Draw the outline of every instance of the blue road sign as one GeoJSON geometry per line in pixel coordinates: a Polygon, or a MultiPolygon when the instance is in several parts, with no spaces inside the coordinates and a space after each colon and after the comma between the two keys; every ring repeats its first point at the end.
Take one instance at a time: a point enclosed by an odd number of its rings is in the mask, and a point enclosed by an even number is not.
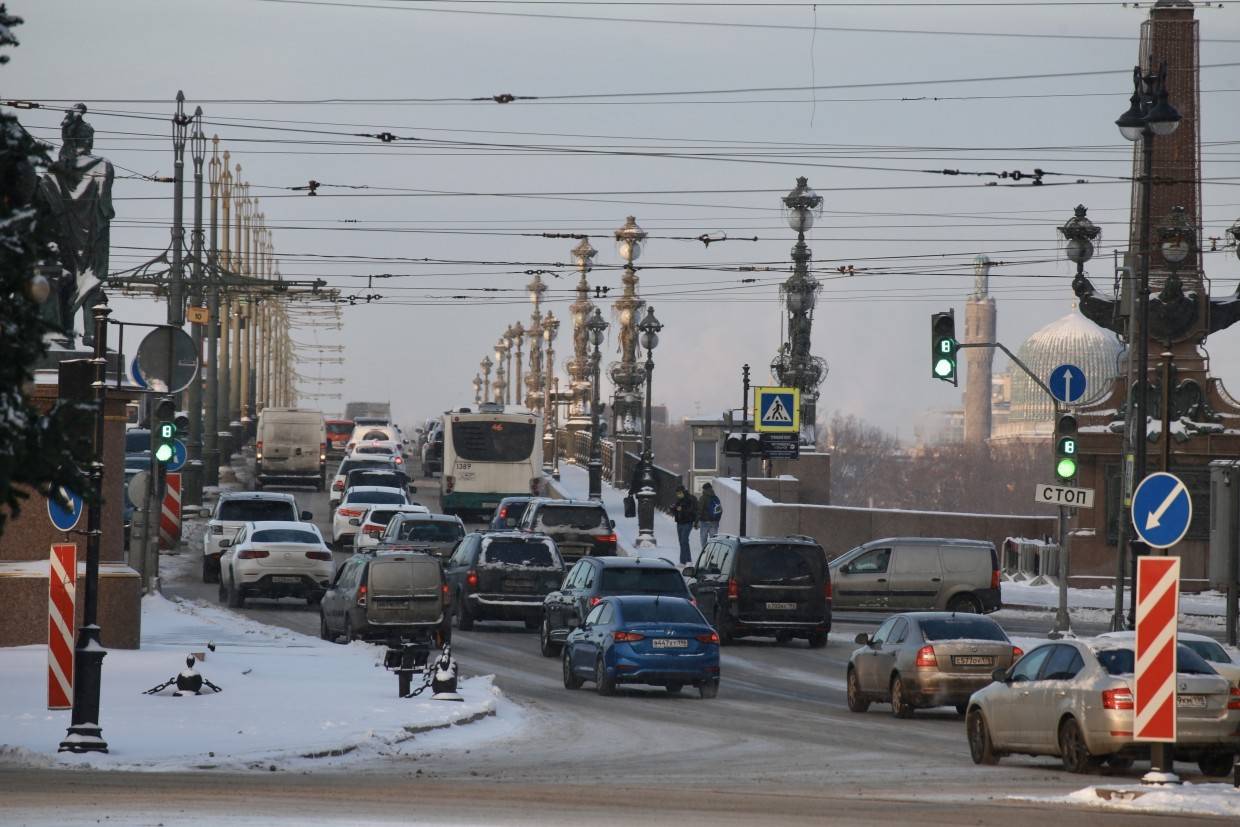
{"type": "Polygon", "coordinates": [[[147,383],[141,372],[136,356],[131,362],[130,368],[130,372],[135,384],[146,389],[147,383]]]}
{"type": "Polygon", "coordinates": [[[1133,525],[1140,539],[1153,548],[1167,548],[1179,542],[1186,533],[1192,518],[1192,506],[1190,494],[1183,481],[1171,474],[1164,472],[1156,472],[1145,477],[1135,489],[1132,499],[1131,514],[1133,525]]]}
{"type": "Polygon", "coordinates": [[[800,428],[799,393],[798,389],[789,387],[754,387],[755,431],[769,433],[798,433],[800,428]]]}
{"type": "Polygon", "coordinates": [[[59,497],[53,495],[48,497],[47,504],[49,519],[58,530],[67,532],[73,529],[80,520],[84,509],[83,498],[78,494],[62,486],[59,490],[59,497]],[[62,498],[68,505],[61,503],[62,498]]]}
{"type": "Polygon", "coordinates": [[[1053,396],[1059,401],[1065,403],[1074,403],[1084,395],[1086,388],[1086,378],[1082,369],[1072,364],[1062,364],[1051,372],[1048,383],[1053,396]]]}
{"type": "Polygon", "coordinates": [[[175,472],[180,470],[185,465],[187,458],[187,449],[185,443],[178,439],[174,439],[172,443],[173,449],[173,457],[169,461],[166,468],[167,472],[175,472]]]}

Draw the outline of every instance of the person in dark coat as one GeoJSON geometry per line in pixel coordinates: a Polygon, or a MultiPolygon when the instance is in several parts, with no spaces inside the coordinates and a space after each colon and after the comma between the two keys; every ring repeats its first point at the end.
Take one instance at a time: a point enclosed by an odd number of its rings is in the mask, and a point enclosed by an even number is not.
{"type": "Polygon", "coordinates": [[[698,508],[696,499],[688,492],[684,486],[680,484],[675,491],[675,501],[672,507],[672,512],[676,525],[680,548],[680,561],[682,565],[692,562],[689,540],[692,530],[698,525],[698,508]]]}
{"type": "Polygon", "coordinates": [[[708,482],[703,485],[699,503],[698,522],[700,526],[700,545],[704,549],[709,539],[718,533],[722,512],[722,505],[719,497],[715,494],[712,484],[708,482]]]}

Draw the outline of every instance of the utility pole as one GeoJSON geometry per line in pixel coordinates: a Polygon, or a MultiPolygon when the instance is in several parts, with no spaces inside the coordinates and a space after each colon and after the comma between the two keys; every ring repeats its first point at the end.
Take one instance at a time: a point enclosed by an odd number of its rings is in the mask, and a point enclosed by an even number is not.
{"type": "Polygon", "coordinates": [[[747,435],[748,431],[748,405],[750,393],[750,366],[746,362],[743,366],[743,389],[741,435],[741,468],[740,501],[738,535],[744,537],[747,531],[748,467],[749,456],[747,435]]]}
{"type": "Polygon", "coordinates": [[[167,323],[180,328],[184,323],[184,288],[183,255],[184,242],[183,203],[184,152],[190,119],[184,112],[184,94],[179,90],[176,97],[176,111],[172,120],[174,159],[174,180],[172,242],[172,257],[167,309],[167,323]]]}
{"type": "Polygon", "coordinates": [[[220,303],[220,291],[218,265],[218,217],[220,178],[219,138],[215,134],[212,139],[212,156],[208,166],[208,182],[210,190],[210,231],[207,272],[208,286],[207,365],[204,436],[205,484],[216,487],[219,483],[218,387],[220,382],[218,358],[220,303]]]}
{"type": "Polygon", "coordinates": [[[232,344],[231,323],[233,312],[231,298],[223,282],[225,272],[231,273],[233,269],[230,241],[232,221],[232,196],[234,189],[234,180],[230,167],[230,153],[226,149],[222,155],[222,167],[220,173],[220,189],[221,229],[215,276],[219,282],[220,301],[218,371],[217,438],[220,444],[220,468],[229,462],[232,454],[232,438],[228,426],[230,421],[231,355],[232,344]]]}
{"type": "MultiPolygon", "coordinates": [[[[199,506],[202,501],[203,470],[203,373],[201,368],[203,352],[203,324],[193,323],[191,333],[200,368],[188,389],[189,435],[186,443],[187,455],[183,476],[182,506],[199,506]]],[[[202,109],[199,105],[194,112],[193,131],[190,137],[191,156],[194,167],[193,227],[191,240],[193,276],[191,296],[194,308],[202,307],[204,297],[203,242],[203,167],[206,149],[206,137],[202,130],[202,109]]]]}

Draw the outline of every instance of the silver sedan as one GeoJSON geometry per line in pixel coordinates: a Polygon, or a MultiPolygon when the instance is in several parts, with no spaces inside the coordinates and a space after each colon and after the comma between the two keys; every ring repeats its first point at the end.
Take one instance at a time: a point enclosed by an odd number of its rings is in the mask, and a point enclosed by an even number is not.
{"type": "MultiPolygon", "coordinates": [[[[1068,772],[1088,772],[1106,762],[1113,767],[1126,768],[1148,753],[1148,746],[1134,741],[1134,652],[1130,643],[1100,638],[1091,641],[1061,640],[1032,649],[1009,670],[996,669],[993,682],[973,695],[967,705],[966,730],[972,758],[976,764],[993,764],[1006,754],[1058,755],[1068,772]]],[[[1234,756],[1240,748],[1240,693],[1190,649],[1180,643],[1177,650],[1178,678],[1177,740],[1173,752],[1177,760],[1195,760],[1205,775],[1221,776],[1230,774],[1234,756]]]]}

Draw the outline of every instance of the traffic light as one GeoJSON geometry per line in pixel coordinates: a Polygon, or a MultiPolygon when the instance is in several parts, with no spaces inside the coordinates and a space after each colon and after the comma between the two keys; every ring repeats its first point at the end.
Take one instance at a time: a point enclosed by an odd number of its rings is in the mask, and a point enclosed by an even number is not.
{"type": "Polygon", "coordinates": [[[1064,483],[1071,483],[1076,479],[1078,463],[1077,458],[1079,444],[1077,436],[1077,422],[1075,416],[1071,414],[1061,414],[1056,423],[1056,448],[1055,471],[1057,479],[1064,483]]]}
{"type": "Polygon", "coordinates": [[[173,420],[175,413],[175,402],[170,398],[163,398],[156,406],[153,426],[156,434],[154,457],[160,463],[166,464],[175,457],[175,442],[177,434],[177,426],[173,420]]]}
{"type": "Polygon", "coordinates": [[[750,457],[758,457],[761,453],[761,438],[759,433],[753,432],[729,432],[725,438],[724,451],[725,456],[731,456],[738,457],[742,456],[742,450],[746,447],[746,454],[750,457]]]}
{"type": "Polygon", "coordinates": [[[932,314],[932,377],[957,385],[957,360],[956,356],[959,345],[955,333],[954,310],[932,314]]]}

